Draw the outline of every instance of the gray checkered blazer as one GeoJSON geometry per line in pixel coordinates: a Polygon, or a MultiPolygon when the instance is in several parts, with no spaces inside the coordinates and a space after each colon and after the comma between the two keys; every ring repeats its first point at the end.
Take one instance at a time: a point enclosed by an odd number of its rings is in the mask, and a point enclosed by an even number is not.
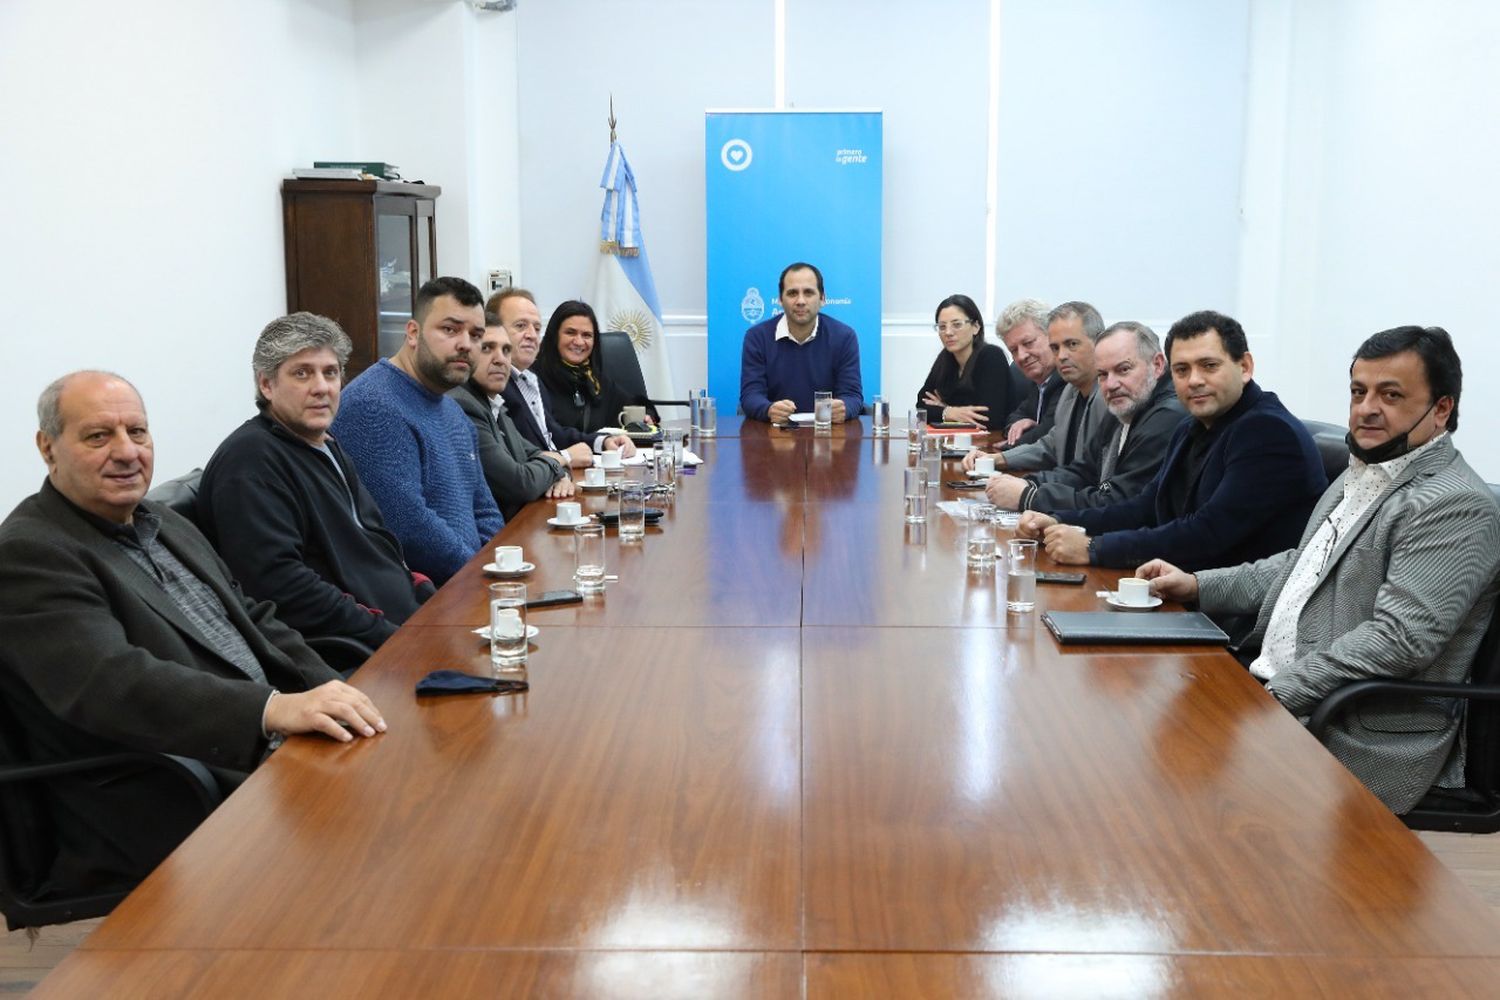
{"type": "MultiPolygon", "coordinates": [[[[1457,683],[1467,679],[1500,586],[1500,510],[1484,481],[1468,466],[1448,436],[1411,463],[1336,543],[1297,623],[1297,659],[1268,683],[1268,688],[1292,713],[1305,718],[1328,693],[1352,681],[1380,676],[1457,683]]],[[[1386,696],[1365,699],[1329,727],[1325,741],[1329,750],[1397,814],[1410,810],[1433,785],[1456,786],[1464,784],[1461,720],[1447,699],[1386,696]]],[[[1343,497],[1343,475],[1322,495],[1297,548],[1250,564],[1198,573],[1201,609],[1210,614],[1257,614],[1249,644],[1262,640],[1278,597],[1300,552],[1343,497]]]]}

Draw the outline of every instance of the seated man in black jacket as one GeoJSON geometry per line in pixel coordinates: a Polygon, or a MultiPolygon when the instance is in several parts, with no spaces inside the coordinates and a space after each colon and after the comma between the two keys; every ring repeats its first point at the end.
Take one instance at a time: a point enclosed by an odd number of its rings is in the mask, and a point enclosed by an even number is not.
{"type": "Polygon", "coordinates": [[[507,522],[526,504],[541,497],[562,498],[574,495],[575,486],[569,472],[569,456],[540,448],[523,438],[512,420],[503,393],[511,373],[512,344],[508,332],[494,313],[485,313],[486,329],[475,356],[474,370],[469,380],[448,393],[460,406],[476,428],[482,470],[496,502],[507,522]]]}
{"type": "Polygon", "coordinates": [[[1124,320],[1107,327],[1095,338],[1094,363],[1098,380],[1096,392],[1113,417],[1108,434],[1102,428],[1090,438],[1082,454],[1067,465],[1028,474],[1023,478],[1003,473],[989,477],[985,493],[992,503],[1007,509],[1052,511],[1102,507],[1139,493],[1155,478],[1172,435],[1185,413],[1174,394],[1156,333],[1147,325],[1124,320]]]}
{"type": "Polygon", "coordinates": [[[361,483],[354,466],[328,431],[339,407],[344,365],[351,351],[350,340],[333,320],[301,311],[271,322],[258,337],[253,359],[259,413],[240,426],[220,445],[204,470],[199,499],[199,524],[248,595],[276,602],[278,617],[308,637],[343,636],[377,647],[433,593],[432,582],[407,568],[398,539],[385,528],[377,504],[361,483]]]}
{"type": "Polygon", "coordinates": [[[1253,361],[1243,329],[1234,318],[1204,310],[1180,319],[1169,331],[1165,349],[1177,396],[1194,419],[1182,422],[1171,439],[1158,476],[1139,494],[1103,507],[1047,515],[1028,513],[1020,524],[1021,534],[1045,539],[1048,552],[1059,562],[1133,568],[1158,555],[1190,571],[1255,561],[1295,547],[1312,508],[1328,484],[1319,453],[1303,424],[1253,381],[1253,361]]]}

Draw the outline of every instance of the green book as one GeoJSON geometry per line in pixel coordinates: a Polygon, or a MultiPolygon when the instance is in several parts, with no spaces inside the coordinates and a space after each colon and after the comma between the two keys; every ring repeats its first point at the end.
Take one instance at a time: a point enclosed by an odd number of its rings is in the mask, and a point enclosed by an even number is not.
{"type": "Polygon", "coordinates": [[[313,168],[338,169],[353,169],[388,180],[400,180],[399,168],[395,165],[376,161],[314,161],[313,168]]]}

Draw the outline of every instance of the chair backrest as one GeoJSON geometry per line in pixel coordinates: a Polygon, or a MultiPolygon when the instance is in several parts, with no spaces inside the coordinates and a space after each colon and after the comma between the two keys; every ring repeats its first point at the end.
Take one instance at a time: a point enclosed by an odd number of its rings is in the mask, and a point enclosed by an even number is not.
{"type": "MultiPolygon", "coordinates": [[[[1475,699],[1467,702],[1466,737],[1466,786],[1473,790],[1488,793],[1500,793],[1500,702],[1475,699]]],[[[1472,682],[1479,685],[1500,685],[1500,603],[1498,601],[1487,630],[1476,653],[1471,673],[1472,682]]],[[[1500,502],[1500,488],[1492,483],[1490,487],[1500,502]]]]}
{"type": "Polygon", "coordinates": [[[197,500],[200,489],[203,472],[202,468],[196,468],[188,473],[162,483],[152,488],[147,495],[147,499],[160,503],[197,524],[197,500]]]}
{"type": "MultiPolygon", "coordinates": [[[[621,331],[605,331],[600,336],[599,348],[605,374],[622,392],[628,399],[644,401],[648,398],[643,375],[635,349],[628,333],[621,331]]],[[[610,413],[608,420],[613,422],[615,415],[610,413]]]]}
{"type": "Polygon", "coordinates": [[[1346,439],[1347,431],[1346,427],[1325,422],[1310,420],[1302,420],[1304,425],[1319,451],[1327,478],[1331,482],[1347,470],[1349,454],[1346,439]]]}
{"type": "MultiPolygon", "coordinates": [[[[35,782],[0,783],[0,906],[11,929],[32,924],[25,903],[36,898],[43,887],[57,853],[57,840],[41,787],[35,782]]],[[[0,768],[28,763],[25,754],[21,726],[10,709],[9,698],[0,693],[0,768]]]]}

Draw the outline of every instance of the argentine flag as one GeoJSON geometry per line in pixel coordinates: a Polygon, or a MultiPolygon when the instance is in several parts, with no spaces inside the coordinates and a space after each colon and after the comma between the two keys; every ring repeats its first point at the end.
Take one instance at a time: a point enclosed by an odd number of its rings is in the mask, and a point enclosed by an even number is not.
{"type": "Polygon", "coordinates": [[[601,222],[599,254],[595,270],[592,301],[603,330],[626,331],[635,346],[649,398],[662,400],[675,398],[669,358],[664,341],[660,306],[639,224],[637,193],[634,176],[620,144],[612,141],[600,184],[605,191],[601,222]]]}

